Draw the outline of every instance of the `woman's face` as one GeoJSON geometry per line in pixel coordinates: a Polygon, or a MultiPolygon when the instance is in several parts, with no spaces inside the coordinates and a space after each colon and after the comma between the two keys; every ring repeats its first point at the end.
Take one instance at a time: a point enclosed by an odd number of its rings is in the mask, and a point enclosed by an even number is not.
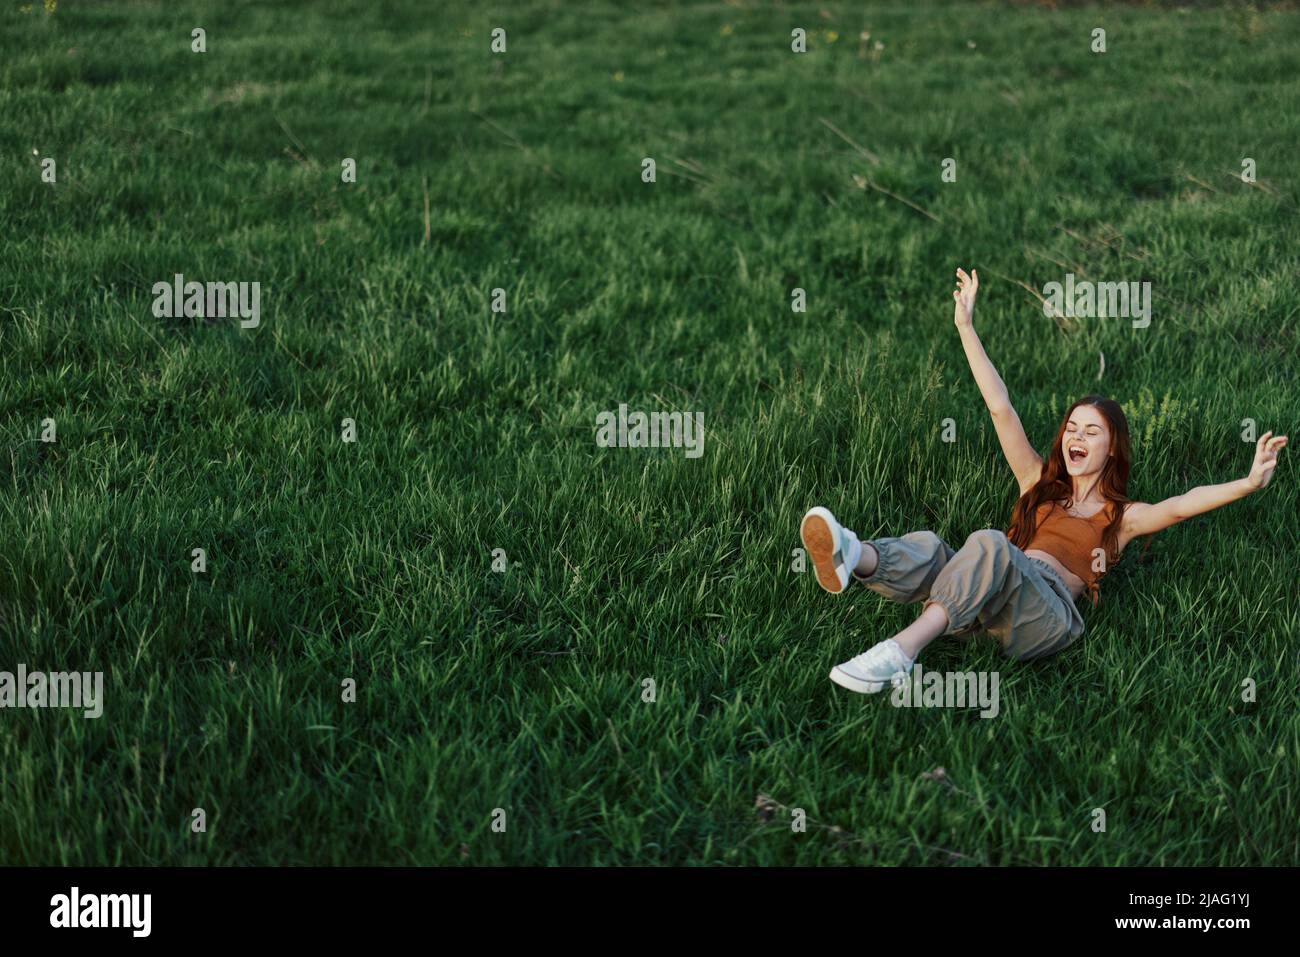
{"type": "Polygon", "coordinates": [[[1110,455],[1111,433],[1105,418],[1096,407],[1089,405],[1080,405],[1071,412],[1062,438],[1062,453],[1064,457],[1067,473],[1072,476],[1089,476],[1100,472],[1110,455]]]}

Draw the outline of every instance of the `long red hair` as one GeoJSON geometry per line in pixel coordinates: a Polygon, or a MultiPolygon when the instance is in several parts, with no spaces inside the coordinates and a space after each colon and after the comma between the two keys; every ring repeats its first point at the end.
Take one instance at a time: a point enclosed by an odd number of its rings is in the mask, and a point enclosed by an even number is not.
{"type": "Polygon", "coordinates": [[[1040,477],[1016,502],[1007,534],[1009,540],[1022,549],[1026,548],[1035,535],[1039,507],[1045,503],[1056,502],[1067,508],[1072,504],[1073,482],[1067,471],[1062,438],[1075,408],[1086,405],[1096,408],[1108,424],[1111,438],[1110,453],[1102,469],[1097,485],[1098,490],[1108,503],[1110,519],[1103,531],[1102,546],[1106,552],[1108,566],[1118,560],[1118,539],[1122,524],[1124,505],[1131,501],[1126,494],[1131,462],[1130,434],[1127,420],[1119,404],[1113,400],[1097,395],[1088,395],[1073,403],[1063,416],[1043,465],[1040,477]]]}

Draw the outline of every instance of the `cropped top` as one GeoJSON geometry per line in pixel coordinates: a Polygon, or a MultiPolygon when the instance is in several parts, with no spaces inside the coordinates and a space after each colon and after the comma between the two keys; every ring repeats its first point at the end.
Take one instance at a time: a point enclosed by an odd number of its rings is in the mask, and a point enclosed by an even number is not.
{"type": "MultiPolygon", "coordinates": [[[[1024,550],[1038,549],[1054,557],[1068,570],[1085,583],[1086,590],[1095,605],[1099,599],[1099,582],[1104,572],[1094,572],[1094,550],[1102,548],[1102,536],[1111,514],[1111,506],[1104,506],[1088,519],[1069,515],[1059,503],[1049,502],[1040,505],[1037,512],[1037,524],[1033,537],[1024,550]]],[[[1108,557],[1102,564],[1103,570],[1109,562],[1108,557]]]]}

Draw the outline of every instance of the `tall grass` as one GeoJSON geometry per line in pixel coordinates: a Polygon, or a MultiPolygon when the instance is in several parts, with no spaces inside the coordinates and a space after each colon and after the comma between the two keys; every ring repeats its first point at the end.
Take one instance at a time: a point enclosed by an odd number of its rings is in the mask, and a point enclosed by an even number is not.
{"type": "Polygon", "coordinates": [[[801,513],[827,503],[863,536],[930,528],[955,545],[982,526],[1005,527],[1015,491],[950,323],[953,268],[977,266],[983,283],[975,321],[1035,443],[1044,444],[1069,400],[1098,389],[1123,403],[1134,430],[1133,497],[1148,501],[1247,473],[1243,424],[1297,433],[1297,12],[979,5],[731,4],[457,4],[347,3],[123,4],[0,9],[0,669],[104,670],[106,712],[0,710],[0,852],[5,863],[146,864],[1296,864],[1298,482],[1288,449],[1268,490],[1129,549],[1076,645],[1046,663],[1009,664],[988,639],[932,646],[926,668],[1001,672],[1001,714],[900,708],[830,686],[828,668],[905,624],[915,612],[861,591],[834,600],[791,568],[801,513]],[[1054,324],[1031,291],[1064,276],[1153,283],[1151,327],[1111,319],[1054,324]],[[151,285],[180,272],[190,279],[262,282],[262,325],[154,318],[151,285]],[[704,412],[705,455],[597,448],[595,414],[618,408],[704,412]],[[809,30],[809,53],[789,52],[793,27],[809,30]],[[791,833],[789,808],[807,811],[808,833],[791,833]],[[208,53],[189,52],[193,27],[207,29],[208,53]],[[40,182],[43,157],[57,159],[58,183],[40,182]],[[507,54],[488,51],[496,26],[507,28],[507,54]],[[44,418],[57,421],[58,443],[37,441],[44,418]],[[1107,53],[1088,51],[1096,26],[1108,30],[1107,53]],[[357,159],[357,183],[340,182],[342,158],[357,159]],[[190,572],[193,548],[207,549],[208,572],[190,572]],[[1258,183],[1239,178],[1244,157],[1258,161],[1258,183]],[[641,182],[643,158],[657,159],[657,183],[641,182]],[[359,442],[341,442],[342,419],[356,420],[359,442]],[[957,159],[957,182],[940,181],[943,158],[957,159]],[[808,312],[791,312],[793,288],[807,290],[808,312]]]}

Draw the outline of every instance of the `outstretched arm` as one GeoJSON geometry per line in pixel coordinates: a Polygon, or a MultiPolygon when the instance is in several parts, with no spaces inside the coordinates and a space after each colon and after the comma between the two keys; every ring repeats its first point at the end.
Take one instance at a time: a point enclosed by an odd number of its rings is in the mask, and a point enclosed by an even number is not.
{"type": "Polygon", "coordinates": [[[1265,487],[1270,482],[1278,460],[1278,453],[1287,443],[1287,436],[1274,437],[1271,431],[1262,435],[1257,443],[1254,461],[1248,477],[1227,483],[1196,487],[1183,494],[1169,498],[1155,504],[1133,503],[1126,508],[1119,545],[1121,549],[1131,538],[1152,534],[1194,516],[1220,507],[1265,487]]]}
{"type": "Polygon", "coordinates": [[[1041,475],[1042,460],[1029,442],[1019,418],[1010,401],[1006,386],[988,357],[973,325],[973,311],[978,285],[977,270],[969,275],[960,268],[956,272],[959,288],[952,293],[955,301],[955,322],[972,372],[992,419],[1004,455],[1016,478],[1022,495],[1041,475]]]}

